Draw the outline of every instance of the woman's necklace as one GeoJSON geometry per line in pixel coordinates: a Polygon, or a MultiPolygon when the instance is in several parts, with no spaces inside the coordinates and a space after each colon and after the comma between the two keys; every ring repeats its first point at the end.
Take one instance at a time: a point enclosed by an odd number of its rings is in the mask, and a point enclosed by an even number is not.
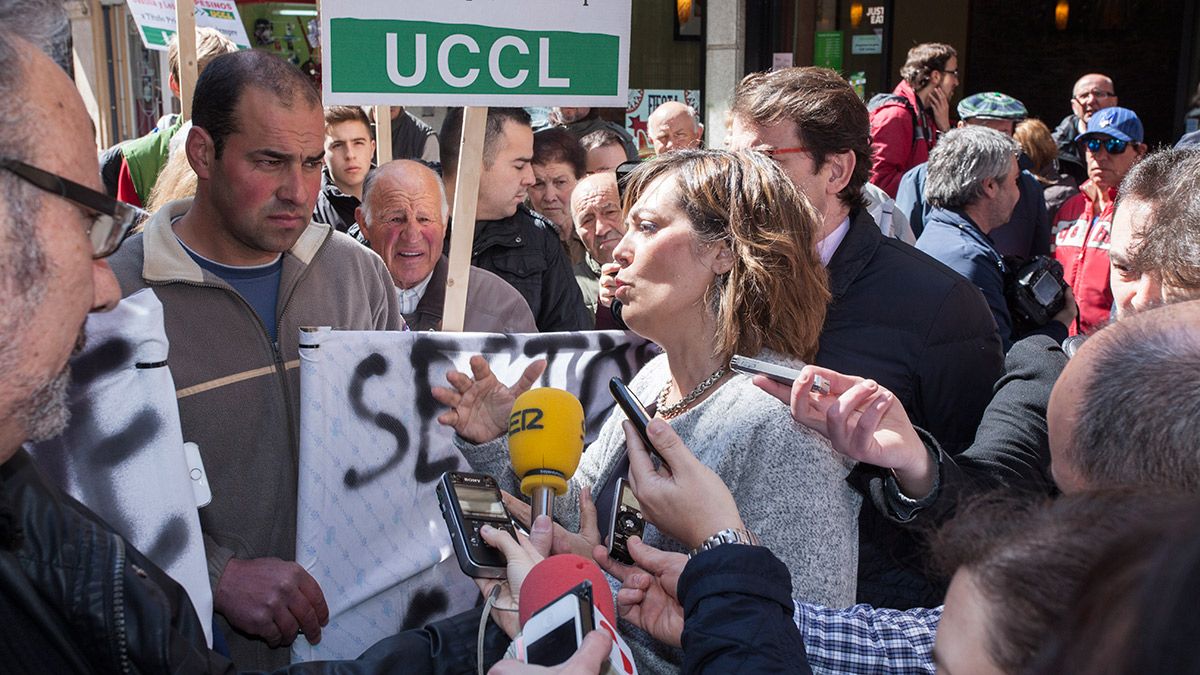
{"type": "Polygon", "coordinates": [[[686,396],[675,404],[668,406],[666,400],[673,381],[670,378],[657,399],[657,414],[664,419],[671,419],[678,416],[690,408],[691,404],[706,391],[719,381],[726,374],[727,370],[723,365],[704,380],[686,396]]]}

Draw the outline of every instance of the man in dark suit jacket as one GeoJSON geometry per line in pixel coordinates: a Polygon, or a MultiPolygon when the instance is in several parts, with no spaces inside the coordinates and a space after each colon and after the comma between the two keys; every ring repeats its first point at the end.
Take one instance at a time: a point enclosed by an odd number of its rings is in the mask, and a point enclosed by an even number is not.
{"type": "MultiPolygon", "coordinates": [[[[884,237],[864,208],[862,189],[869,175],[871,150],[867,109],[845,80],[829,69],[793,68],[749,75],[736,89],[733,109],[731,148],[762,151],[772,157],[815,206],[823,222],[817,246],[829,273],[832,296],[815,363],[837,371],[875,379],[896,394],[918,425],[927,429],[952,454],[970,443],[1004,362],[996,325],[980,292],[960,276],[907,244],[884,237]]],[[[940,602],[940,589],[925,579],[921,549],[916,540],[868,506],[860,519],[859,600],[880,606],[907,608],[940,602]]],[[[852,473],[850,481],[865,491],[871,473],[865,468],[852,473]]]]}

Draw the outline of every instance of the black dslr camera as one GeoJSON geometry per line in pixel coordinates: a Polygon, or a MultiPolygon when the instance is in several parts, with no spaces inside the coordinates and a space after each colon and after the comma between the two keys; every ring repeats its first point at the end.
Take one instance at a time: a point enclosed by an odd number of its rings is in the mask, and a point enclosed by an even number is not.
{"type": "Polygon", "coordinates": [[[1047,256],[1036,256],[1030,260],[1010,265],[1010,269],[1016,269],[1006,284],[1005,295],[1010,312],[1019,330],[1030,330],[1046,325],[1065,305],[1067,287],[1061,263],[1047,256]]]}

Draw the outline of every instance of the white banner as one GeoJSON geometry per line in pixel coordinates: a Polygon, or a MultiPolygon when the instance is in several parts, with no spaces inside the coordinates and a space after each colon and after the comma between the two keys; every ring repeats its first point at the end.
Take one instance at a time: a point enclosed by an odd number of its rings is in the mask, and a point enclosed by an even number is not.
{"type": "Polygon", "coordinates": [[[162,306],[152,290],[146,289],[123,299],[112,312],[89,315],[86,326],[88,334],[87,348],[72,360],[71,419],[68,429],[58,438],[32,446],[29,451],[47,478],[93,511],[186,589],[211,645],[213,603],[197,508],[184,450],[173,380],[168,368],[168,344],[164,329],[162,306]]]}
{"type": "MultiPolygon", "coordinates": [[[[138,27],[144,44],[147,49],[166,51],[170,40],[178,30],[175,0],[126,0],[129,11],[138,27]]],[[[206,27],[214,29],[226,36],[241,49],[250,49],[250,43],[234,0],[195,0],[195,22],[197,28],[206,27]]]]}
{"type": "Polygon", "coordinates": [[[454,432],[435,421],[444,408],[430,396],[431,385],[445,385],[445,373],[452,369],[469,372],[468,359],[482,353],[502,381],[512,384],[535,358],[548,358],[549,366],[538,385],[564,388],[579,396],[585,409],[589,442],[614,403],[608,392],[608,379],[617,375],[628,381],[658,350],[633,334],[610,332],[509,335],[415,332],[320,331],[301,333],[301,429],[297,561],[317,579],[329,604],[331,619],[316,647],[300,639],[293,646],[293,660],[354,658],[381,638],[472,607],[478,594],[475,584],[459,570],[438,505],[434,485],[444,471],[470,469],[452,442],[454,432]]]}

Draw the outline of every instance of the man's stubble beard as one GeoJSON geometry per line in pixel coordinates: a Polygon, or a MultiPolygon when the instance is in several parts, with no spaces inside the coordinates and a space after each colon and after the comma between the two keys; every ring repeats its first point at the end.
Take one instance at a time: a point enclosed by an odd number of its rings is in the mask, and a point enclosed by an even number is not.
{"type": "MultiPolygon", "coordinates": [[[[68,361],[53,378],[35,387],[24,400],[18,403],[12,414],[17,418],[29,441],[37,442],[51,439],[61,434],[66,428],[71,416],[69,395],[71,379],[70,365],[68,361]]],[[[81,327],[71,358],[81,353],[86,343],[86,331],[81,327]]]]}

